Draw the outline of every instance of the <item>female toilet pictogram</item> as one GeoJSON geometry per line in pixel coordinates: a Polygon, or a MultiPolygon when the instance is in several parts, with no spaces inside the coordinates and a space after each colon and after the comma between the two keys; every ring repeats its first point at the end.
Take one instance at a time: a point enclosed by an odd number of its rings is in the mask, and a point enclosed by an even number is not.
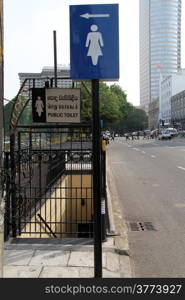
{"type": "Polygon", "coordinates": [[[85,47],[89,47],[88,51],[87,56],[91,56],[92,62],[92,63],[95,67],[98,63],[99,56],[103,56],[102,49],[100,48],[104,46],[102,35],[101,32],[98,32],[98,26],[96,25],[91,25],[90,30],[91,28],[91,32],[88,33],[86,41],[85,47]]]}
{"type": "Polygon", "coordinates": [[[35,104],[36,111],[39,117],[40,117],[42,113],[44,110],[44,106],[43,101],[42,101],[40,96],[38,96],[35,104]]]}

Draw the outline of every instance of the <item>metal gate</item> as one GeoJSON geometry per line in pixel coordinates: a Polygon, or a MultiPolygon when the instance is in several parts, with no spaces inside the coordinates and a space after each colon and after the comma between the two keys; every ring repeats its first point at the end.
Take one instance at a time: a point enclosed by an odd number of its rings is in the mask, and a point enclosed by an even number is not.
{"type": "Polygon", "coordinates": [[[6,227],[11,229],[11,233],[13,237],[56,237],[62,238],[75,237],[92,237],[93,229],[93,210],[92,187],[92,140],[91,127],[82,125],[76,126],[46,126],[18,126],[16,132],[11,136],[10,147],[10,152],[6,159],[6,167],[10,173],[10,184],[7,191],[6,220],[6,227]]]}

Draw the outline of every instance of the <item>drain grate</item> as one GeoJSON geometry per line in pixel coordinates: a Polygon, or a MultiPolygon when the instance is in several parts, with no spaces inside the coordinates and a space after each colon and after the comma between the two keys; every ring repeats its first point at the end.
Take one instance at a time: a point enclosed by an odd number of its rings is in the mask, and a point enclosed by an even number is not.
{"type": "Polygon", "coordinates": [[[156,230],[153,224],[151,223],[153,222],[144,222],[144,224],[145,228],[149,231],[156,231],[156,230]]]}
{"type": "Polygon", "coordinates": [[[153,222],[128,222],[130,223],[126,223],[128,224],[128,228],[132,231],[156,231],[156,230],[153,224],[151,223],[153,222]]]}
{"type": "Polygon", "coordinates": [[[130,226],[128,227],[132,230],[130,231],[139,231],[140,229],[138,223],[134,222],[136,223],[131,222],[127,224],[130,226]]]}

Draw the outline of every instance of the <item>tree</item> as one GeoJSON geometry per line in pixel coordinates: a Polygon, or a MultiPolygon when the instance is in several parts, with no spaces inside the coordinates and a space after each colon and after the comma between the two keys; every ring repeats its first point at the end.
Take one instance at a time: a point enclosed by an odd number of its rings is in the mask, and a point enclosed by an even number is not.
{"type": "Polygon", "coordinates": [[[111,90],[105,83],[100,83],[100,117],[104,122],[104,127],[109,127],[113,123],[120,119],[122,117],[121,104],[120,100],[117,94],[112,91],[111,90]]]}
{"type": "Polygon", "coordinates": [[[140,131],[146,129],[148,122],[148,118],[144,110],[134,107],[132,104],[128,103],[127,104],[127,108],[124,117],[113,125],[113,130],[121,134],[124,132],[133,131],[140,131]]]}
{"type": "MultiPolygon", "coordinates": [[[[12,100],[7,103],[4,107],[4,122],[5,136],[8,136],[10,132],[10,121],[13,108],[13,103],[14,105],[15,98],[12,99],[12,100]]],[[[24,109],[20,117],[19,122],[20,125],[27,125],[32,123],[32,111],[31,104],[28,104],[24,109]]],[[[21,97],[25,102],[25,99],[22,95],[21,97]]]]}
{"type": "MultiPolygon", "coordinates": [[[[126,100],[127,96],[123,90],[117,85],[113,85],[109,86],[102,82],[100,82],[100,117],[103,121],[104,125],[104,127],[109,127],[113,124],[125,116],[126,108],[128,104],[126,100]]],[[[81,118],[83,122],[91,121],[92,117],[92,108],[91,83],[89,82],[84,83],[80,85],[81,91],[82,108],[81,111],[81,118]]]]}
{"type": "Polygon", "coordinates": [[[4,107],[4,126],[5,136],[8,136],[9,134],[9,129],[11,114],[13,106],[14,99],[13,99],[7,103],[4,107]]]}
{"type": "Polygon", "coordinates": [[[127,132],[128,131],[141,130],[142,130],[146,129],[148,122],[148,118],[144,110],[133,107],[132,111],[130,111],[127,117],[127,119],[125,123],[127,132]]]}
{"type": "Polygon", "coordinates": [[[115,94],[117,95],[119,101],[121,113],[122,113],[122,118],[124,118],[127,114],[129,109],[129,105],[130,105],[127,101],[127,95],[122,89],[119,85],[114,84],[110,86],[110,90],[115,94]]]}

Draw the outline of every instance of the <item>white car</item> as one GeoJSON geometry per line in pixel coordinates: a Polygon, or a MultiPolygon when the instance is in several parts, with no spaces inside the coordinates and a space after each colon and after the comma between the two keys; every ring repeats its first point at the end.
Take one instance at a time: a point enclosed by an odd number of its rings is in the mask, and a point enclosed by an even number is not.
{"type": "Polygon", "coordinates": [[[167,129],[165,130],[160,133],[159,132],[158,139],[161,140],[171,140],[172,136],[169,130],[167,129]]]}
{"type": "Polygon", "coordinates": [[[170,133],[172,137],[179,135],[178,134],[177,129],[173,128],[167,128],[167,129],[170,133]]]}

